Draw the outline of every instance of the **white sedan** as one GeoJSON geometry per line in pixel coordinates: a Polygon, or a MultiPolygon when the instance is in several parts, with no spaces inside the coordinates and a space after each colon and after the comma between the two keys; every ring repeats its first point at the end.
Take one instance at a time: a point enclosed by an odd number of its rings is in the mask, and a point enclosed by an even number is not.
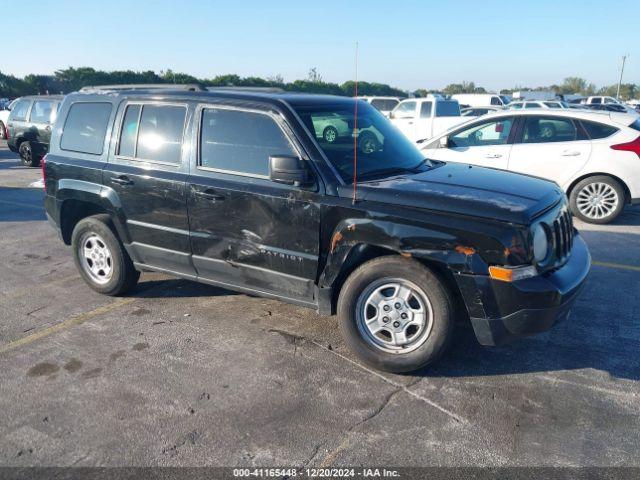
{"type": "Polygon", "coordinates": [[[526,110],[508,110],[484,116],[452,129],[426,142],[420,147],[427,158],[446,161],[461,162],[523,173],[553,180],[567,192],[573,213],[584,221],[592,223],[609,223],[620,214],[625,204],[640,204],[640,119],[636,116],[622,113],[594,112],[564,109],[526,110]]]}

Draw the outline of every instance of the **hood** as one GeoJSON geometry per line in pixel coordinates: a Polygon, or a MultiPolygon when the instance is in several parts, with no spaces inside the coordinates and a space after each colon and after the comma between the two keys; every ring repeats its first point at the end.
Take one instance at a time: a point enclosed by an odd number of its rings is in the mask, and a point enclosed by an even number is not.
{"type": "Polygon", "coordinates": [[[561,201],[563,193],[555,183],[539,178],[492,169],[457,163],[443,163],[428,171],[357,184],[358,199],[453,213],[528,225],[539,214],[561,201]]]}

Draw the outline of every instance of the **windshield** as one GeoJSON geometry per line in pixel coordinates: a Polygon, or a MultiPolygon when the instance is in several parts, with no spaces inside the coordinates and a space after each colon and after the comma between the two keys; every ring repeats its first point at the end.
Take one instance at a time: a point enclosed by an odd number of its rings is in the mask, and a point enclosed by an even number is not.
{"type": "Polygon", "coordinates": [[[504,105],[506,105],[510,103],[511,99],[510,97],[503,95],[501,95],[499,96],[502,101],[504,105]]]}
{"type": "Polygon", "coordinates": [[[460,116],[460,107],[458,101],[436,101],[436,117],[443,117],[460,116]]]}
{"type": "Polygon", "coordinates": [[[398,130],[376,109],[365,102],[358,101],[358,131],[354,133],[354,103],[350,103],[293,106],[309,130],[314,134],[321,149],[338,172],[345,183],[353,182],[354,164],[354,143],[357,147],[357,170],[359,180],[412,171],[425,164],[424,157],[413,143],[398,130]]]}

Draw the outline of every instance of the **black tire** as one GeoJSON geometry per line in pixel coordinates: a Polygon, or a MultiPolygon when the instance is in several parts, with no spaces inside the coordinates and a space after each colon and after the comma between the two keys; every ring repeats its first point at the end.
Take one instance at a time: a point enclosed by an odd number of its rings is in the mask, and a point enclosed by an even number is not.
{"type": "Polygon", "coordinates": [[[451,339],[455,322],[455,310],[451,295],[447,288],[432,271],[416,261],[398,256],[385,256],[368,261],[359,267],[348,277],[341,290],[338,301],[337,310],[341,330],[349,347],[367,364],[379,370],[396,373],[410,372],[424,367],[434,362],[446,351],[451,339]],[[386,351],[380,348],[364,337],[358,325],[357,307],[359,298],[373,284],[387,278],[408,281],[421,289],[428,299],[433,313],[433,320],[430,333],[421,344],[408,353],[386,351]]]}
{"type": "Polygon", "coordinates": [[[113,296],[122,294],[130,290],[137,284],[140,274],[135,268],[132,261],[118,237],[112,222],[108,215],[102,214],[88,217],[79,221],[73,230],[71,242],[75,264],[86,283],[94,290],[100,293],[113,296]],[[81,243],[87,236],[95,233],[106,245],[111,255],[111,267],[112,271],[110,279],[105,283],[98,283],[85,268],[84,260],[80,254],[81,243]]]}
{"type": "Polygon", "coordinates": [[[370,154],[375,152],[379,150],[380,144],[376,136],[371,132],[362,132],[359,136],[358,144],[358,148],[362,153],[366,154],[370,154]]]}
{"type": "Polygon", "coordinates": [[[19,153],[22,165],[29,167],[38,167],[40,162],[39,159],[34,152],[31,143],[28,141],[23,141],[19,147],[18,153],[19,153]]]}
{"type": "Polygon", "coordinates": [[[6,132],[4,123],[0,121],[0,139],[6,139],[6,132]]]}
{"type": "Polygon", "coordinates": [[[333,143],[337,142],[338,138],[338,132],[336,128],[332,126],[327,126],[323,131],[323,139],[328,143],[333,143]]]}
{"type": "Polygon", "coordinates": [[[608,176],[600,175],[584,178],[571,189],[569,200],[572,213],[578,218],[586,223],[601,224],[606,224],[615,220],[622,212],[627,199],[625,190],[621,184],[616,180],[608,176]],[[584,201],[581,197],[581,192],[586,192],[590,188],[594,188],[598,184],[603,184],[608,186],[614,191],[617,198],[617,205],[613,208],[609,214],[600,218],[595,218],[584,213],[580,207],[584,201]]]}

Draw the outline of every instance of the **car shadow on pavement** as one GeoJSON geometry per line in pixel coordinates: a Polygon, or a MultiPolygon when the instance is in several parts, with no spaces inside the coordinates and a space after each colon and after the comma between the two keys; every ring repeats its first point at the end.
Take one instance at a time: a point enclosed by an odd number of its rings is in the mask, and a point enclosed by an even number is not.
{"type": "Polygon", "coordinates": [[[128,296],[139,298],[162,298],[181,297],[190,298],[203,297],[226,296],[238,295],[236,292],[213,286],[182,279],[170,278],[169,279],[141,281],[132,292],[128,296]]]}
{"type": "Polygon", "coordinates": [[[0,222],[42,221],[46,219],[43,202],[44,202],[44,193],[42,188],[30,188],[6,187],[0,186],[0,222]]]}

